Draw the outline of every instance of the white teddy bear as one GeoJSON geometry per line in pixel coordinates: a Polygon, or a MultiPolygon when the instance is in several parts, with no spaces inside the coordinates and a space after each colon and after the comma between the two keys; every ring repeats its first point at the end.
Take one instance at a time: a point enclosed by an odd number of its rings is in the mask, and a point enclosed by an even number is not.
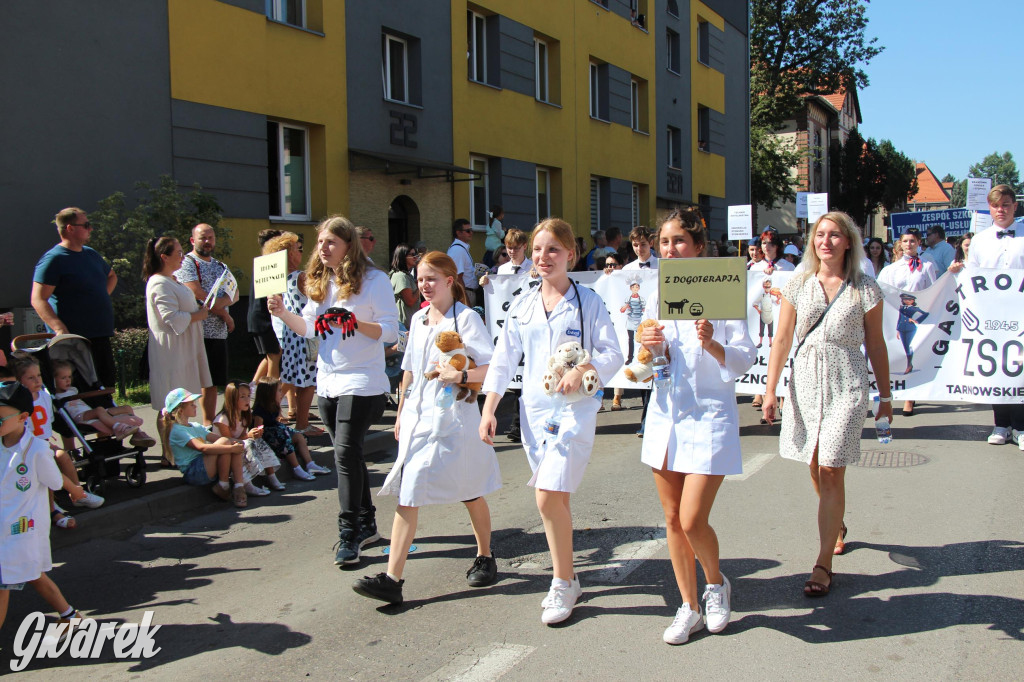
{"type": "MultiPolygon", "coordinates": [[[[568,371],[580,365],[584,365],[590,362],[591,356],[578,342],[567,342],[558,347],[555,353],[548,361],[548,369],[543,378],[543,389],[548,396],[553,395],[563,375],[568,371]]],[[[566,402],[575,402],[584,398],[593,396],[597,392],[600,382],[597,372],[591,369],[583,373],[582,382],[578,390],[565,396],[566,402]]]]}

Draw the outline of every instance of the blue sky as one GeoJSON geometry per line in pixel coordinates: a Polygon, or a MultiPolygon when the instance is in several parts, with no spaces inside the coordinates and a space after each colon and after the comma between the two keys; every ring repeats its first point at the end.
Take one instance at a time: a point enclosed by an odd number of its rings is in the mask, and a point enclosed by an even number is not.
{"type": "Polygon", "coordinates": [[[889,140],[912,160],[925,161],[939,179],[948,172],[959,178],[966,177],[969,165],[981,161],[988,153],[1011,151],[1019,169],[1024,170],[1024,90],[1019,77],[1021,19],[1024,13],[1018,1],[963,0],[874,0],[868,4],[868,37],[876,37],[885,50],[865,68],[871,84],[859,93],[863,122],[860,129],[863,136],[889,140]]]}

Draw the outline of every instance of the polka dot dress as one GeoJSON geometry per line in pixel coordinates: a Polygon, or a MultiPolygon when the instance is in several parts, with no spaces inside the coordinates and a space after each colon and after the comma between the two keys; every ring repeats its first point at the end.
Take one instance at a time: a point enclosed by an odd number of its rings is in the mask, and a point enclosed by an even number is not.
{"type": "MultiPolygon", "coordinates": [[[[837,298],[824,319],[808,337],[794,360],[789,389],[789,398],[784,404],[779,453],[786,458],[810,463],[817,444],[819,465],[831,467],[850,466],[859,460],[861,434],[868,408],[869,380],[866,361],[861,347],[864,341],[864,314],[882,300],[882,293],[874,279],[864,276],[858,286],[850,286],[837,298]]],[[[804,279],[798,276],[791,279],[781,293],[797,310],[795,345],[805,337],[827,306],[823,288],[814,275],[804,279]]]]}
{"type": "MultiPolygon", "coordinates": [[[[281,381],[302,388],[315,385],[316,373],[316,359],[315,355],[310,362],[307,352],[307,341],[293,332],[285,326],[283,332],[279,333],[279,341],[282,349],[281,368],[281,381]]],[[[289,274],[287,281],[287,290],[283,298],[286,309],[299,315],[308,299],[299,288],[298,281],[301,272],[296,271],[289,274]]]]}

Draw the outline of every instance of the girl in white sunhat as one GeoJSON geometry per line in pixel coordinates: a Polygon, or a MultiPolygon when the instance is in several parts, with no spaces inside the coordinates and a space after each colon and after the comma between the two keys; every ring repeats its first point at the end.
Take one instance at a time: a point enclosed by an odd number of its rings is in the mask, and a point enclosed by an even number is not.
{"type": "Polygon", "coordinates": [[[582,592],[573,564],[571,497],[580,484],[593,446],[597,414],[601,405],[599,394],[567,403],[560,411],[560,423],[555,434],[545,430],[545,422],[554,417],[559,403],[558,396],[547,396],[541,388],[550,358],[563,343],[578,342],[591,356],[590,362],[566,371],[556,387],[557,394],[574,394],[581,385],[585,373],[595,370],[602,385],[611,380],[624,361],[605,302],[594,292],[573,282],[567,275],[579,256],[570,224],[552,217],[539,223],[532,234],[532,261],[542,283],[532,293],[517,297],[506,320],[482,388],[487,395],[480,424],[480,438],[492,445],[496,427],[495,409],[517,370],[520,357],[526,356],[521,407],[522,442],[534,474],[527,485],[536,487],[536,497],[552,559],[554,577],[548,595],[542,602],[542,622],[549,625],[567,620],[582,592]]]}
{"type": "MultiPolygon", "coordinates": [[[[712,633],[723,631],[731,617],[731,585],[720,570],[718,537],[708,521],[714,500],[725,476],[742,472],[735,380],[749,369],[757,357],[744,320],[663,321],[654,326],[644,326],[639,341],[653,352],[664,344],[670,375],[666,386],[654,386],[648,408],[641,460],[652,468],[658,494],[665,515],[669,553],[675,578],[683,602],[663,636],[665,643],[680,644],[687,642],[690,634],[707,626],[712,633]],[[703,596],[705,610],[700,612],[695,561],[700,561],[707,582],[703,596]]],[[[700,213],[693,210],[674,210],[663,220],[656,241],[663,259],[699,257],[709,243],[700,213]]],[[[655,295],[649,302],[644,319],[658,319],[658,301],[655,295]]]]}

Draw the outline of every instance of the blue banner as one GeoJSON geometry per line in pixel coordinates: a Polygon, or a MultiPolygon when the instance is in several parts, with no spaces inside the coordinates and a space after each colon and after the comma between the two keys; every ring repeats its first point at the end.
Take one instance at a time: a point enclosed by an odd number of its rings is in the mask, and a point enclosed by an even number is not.
{"type": "Polygon", "coordinates": [[[931,225],[940,225],[944,228],[946,236],[960,236],[970,231],[971,219],[970,211],[965,208],[951,209],[890,214],[890,224],[894,240],[899,238],[903,231],[909,228],[918,228],[923,235],[931,225]]]}

